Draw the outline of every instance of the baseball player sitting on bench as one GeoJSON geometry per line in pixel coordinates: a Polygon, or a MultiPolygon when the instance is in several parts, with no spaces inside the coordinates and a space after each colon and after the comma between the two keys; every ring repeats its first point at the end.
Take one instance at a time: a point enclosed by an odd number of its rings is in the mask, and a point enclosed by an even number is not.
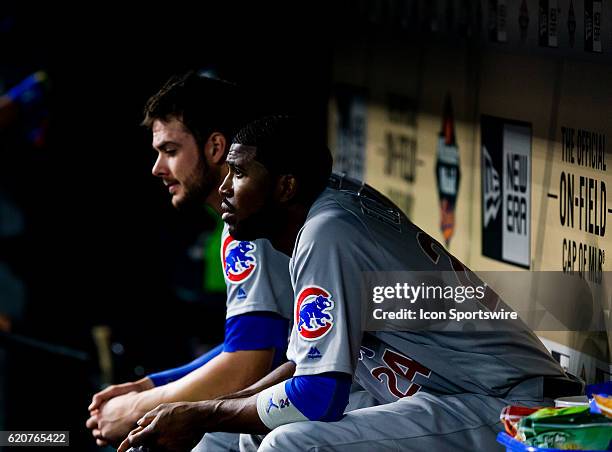
{"type": "Polygon", "coordinates": [[[378,205],[359,191],[337,190],[327,187],[332,164],[330,151],[297,121],[286,117],[268,117],[249,124],[236,135],[227,158],[229,172],[219,190],[223,197],[223,218],[233,236],[240,240],[267,238],[275,248],[290,256],[290,271],[294,294],[294,322],[287,354],[289,361],[247,390],[222,400],[162,405],[144,416],[118,450],[124,452],[132,445],[150,446],[153,450],[173,451],[186,450],[204,433],[218,431],[267,434],[259,450],[300,451],[304,450],[393,451],[497,450],[496,435],[502,428],[499,419],[500,410],[509,403],[535,406],[551,404],[554,397],[578,393],[583,386],[562,370],[532,331],[519,321],[496,331],[495,324],[482,324],[488,328],[464,331],[414,329],[368,332],[362,327],[362,272],[418,271],[463,273],[475,279],[474,275],[435,240],[389,206],[378,205]],[[353,377],[383,404],[343,414],[353,377]]]}
{"type": "MultiPolygon", "coordinates": [[[[227,226],[223,230],[221,255],[227,288],[227,308],[224,343],[187,365],[150,375],[138,381],[112,386],[94,395],[89,409],[90,417],[86,424],[100,445],[121,443],[140,417],[163,402],[207,400],[242,389],[258,380],[283,361],[287,345],[293,296],[288,271],[288,257],[274,250],[266,239],[251,242],[234,240],[229,234],[227,226]]],[[[221,198],[217,189],[228,170],[224,164],[232,134],[240,127],[240,113],[228,110],[234,99],[239,97],[237,87],[226,82],[189,73],[169,80],[159,92],[150,98],[146,106],[143,124],[152,130],[154,148],[158,155],[152,171],[168,188],[174,207],[181,209],[206,203],[220,214],[221,198]]],[[[206,435],[203,446],[208,450],[237,450],[238,435],[206,435]]]]}

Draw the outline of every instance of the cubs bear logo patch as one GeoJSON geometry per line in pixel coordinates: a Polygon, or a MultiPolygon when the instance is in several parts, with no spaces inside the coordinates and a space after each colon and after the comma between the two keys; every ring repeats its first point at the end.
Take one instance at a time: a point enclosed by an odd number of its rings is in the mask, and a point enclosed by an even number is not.
{"type": "Polygon", "coordinates": [[[221,251],[221,256],[224,273],[227,281],[233,284],[244,282],[252,275],[257,266],[257,260],[254,254],[256,247],[255,243],[247,241],[237,241],[228,235],[223,243],[221,251]]]}
{"type": "Polygon", "coordinates": [[[334,324],[334,320],[331,312],[334,307],[334,302],[330,293],[321,287],[315,286],[310,286],[301,290],[296,300],[295,311],[295,322],[298,334],[304,339],[308,341],[312,341],[320,339],[330,331],[334,324]]]}

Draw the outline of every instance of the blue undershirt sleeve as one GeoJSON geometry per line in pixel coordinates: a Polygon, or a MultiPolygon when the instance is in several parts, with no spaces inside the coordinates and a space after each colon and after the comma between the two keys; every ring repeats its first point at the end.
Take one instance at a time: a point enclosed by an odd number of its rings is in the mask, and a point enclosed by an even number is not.
{"type": "Polygon", "coordinates": [[[284,359],[288,343],[289,329],[289,320],[276,313],[260,311],[262,312],[252,312],[231,317],[226,320],[225,339],[223,349],[224,352],[232,352],[244,350],[261,350],[273,348],[275,350],[272,368],[276,368],[284,359]]]}
{"type": "Polygon", "coordinates": [[[293,377],[285,382],[285,390],[289,399],[300,412],[310,420],[331,422],[340,420],[348,403],[352,379],[350,375],[338,372],[330,372],[317,375],[309,375],[293,377]]]}

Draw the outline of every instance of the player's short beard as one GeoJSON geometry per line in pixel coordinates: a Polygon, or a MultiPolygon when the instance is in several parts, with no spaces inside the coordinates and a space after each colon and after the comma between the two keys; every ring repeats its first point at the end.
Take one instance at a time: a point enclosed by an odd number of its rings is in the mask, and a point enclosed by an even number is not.
{"type": "Polygon", "coordinates": [[[201,208],[209,194],[219,185],[218,177],[211,166],[207,164],[204,156],[199,154],[198,162],[192,173],[189,181],[185,181],[183,185],[184,191],[184,197],[175,207],[181,211],[187,211],[201,208]]]}

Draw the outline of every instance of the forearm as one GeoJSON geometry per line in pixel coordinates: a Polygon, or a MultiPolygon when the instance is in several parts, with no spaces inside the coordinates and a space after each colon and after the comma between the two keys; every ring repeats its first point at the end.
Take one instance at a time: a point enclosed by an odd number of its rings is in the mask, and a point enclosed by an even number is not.
{"type": "Polygon", "coordinates": [[[237,391],[246,386],[235,375],[231,378],[225,377],[216,373],[208,373],[202,368],[194,371],[190,374],[174,382],[135,395],[135,400],[133,406],[133,414],[136,420],[140,417],[163,403],[184,402],[197,402],[211,400],[216,398],[222,399],[224,395],[237,391]]]}
{"type": "Polygon", "coordinates": [[[187,364],[182,366],[151,374],[148,377],[155,386],[161,386],[180,379],[197,369],[203,366],[220,354],[223,350],[223,344],[221,344],[187,364]]]}
{"type": "Polygon", "coordinates": [[[250,386],[242,390],[225,396],[219,397],[219,399],[226,399],[224,400],[249,397],[260,392],[265,389],[289,378],[295,373],[295,363],[289,361],[280,366],[250,386]]]}
{"type": "Polygon", "coordinates": [[[228,399],[200,402],[201,406],[202,420],[205,427],[205,431],[210,432],[218,431],[225,432],[255,434],[264,434],[270,431],[261,421],[257,412],[257,395],[255,394],[247,398],[235,399],[228,399]]]}
{"type": "Polygon", "coordinates": [[[257,396],[243,399],[206,401],[198,402],[184,402],[163,404],[143,416],[139,421],[139,426],[131,432],[118,448],[118,452],[127,452],[131,447],[144,446],[152,450],[191,450],[200,439],[203,434],[210,432],[224,432],[264,434],[270,431],[259,418],[257,407],[257,396]]]}
{"type": "Polygon", "coordinates": [[[120,446],[118,452],[125,452],[132,446],[145,445],[155,449],[190,450],[204,432],[220,432],[266,434],[274,425],[263,413],[269,414],[266,404],[270,402],[286,408],[291,406],[293,413],[288,413],[296,419],[292,421],[308,419],[300,414],[296,415],[292,405],[286,404],[287,396],[279,385],[285,385],[284,380],[292,375],[294,368],[293,363],[287,363],[271,375],[251,387],[250,391],[257,387],[265,387],[264,392],[241,398],[209,400],[200,402],[163,404],[143,416],[139,421],[139,427],[132,431],[120,446]],[[275,392],[277,387],[281,389],[282,395],[275,392]],[[177,447],[177,441],[183,441],[177,447]],[[272,425],[269,429],[265,424],[272,425]],[[274,383],[280,383],[271,388],[274,383]],[[285,406],[281,400],[285,401],[285,406]]]}
{"type": "Polygon", "coordinates": [[[156,389],[162,395],[162,399],[155,399],[160,403],[167,403],[181,401],[198,401],[209,400],[242,390],[257,381],[268,373],[272,364],[273,350],[253,350],[251,351],[241,351],[229,353],[223,353],[212,360],[204,366],[176,381],[156,389]]]}
{"type": "Polygon", "coordinates": [[[149,411],[161,404],[170,401],[166,390],[166,386],[161,386],[159,387],[155,387],[149,390],[134,395],[134,401],[132,410],[136,420],[149,411]]]}

